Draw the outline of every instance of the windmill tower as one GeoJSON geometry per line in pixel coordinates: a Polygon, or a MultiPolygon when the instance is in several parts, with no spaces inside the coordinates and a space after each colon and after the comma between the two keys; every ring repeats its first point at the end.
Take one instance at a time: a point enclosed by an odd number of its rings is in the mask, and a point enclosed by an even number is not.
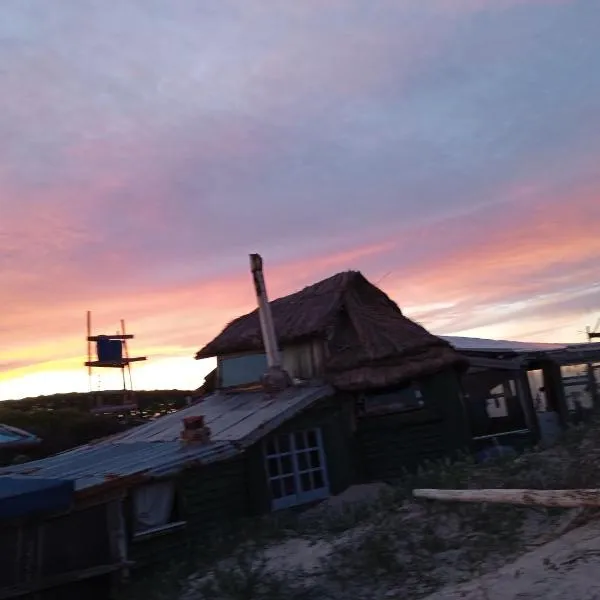
{"type": "Polygon", "coordinates": [[[132,379],[131,366],[132,362],[146,361],[146,357],[129,357],[127,341],[133,339],[134,335],[126,333],[125,322],[122,318],[120,324],[120,331],[111,335],[92,335],[92,318],[91,311],[87,311],[87,360],[84,364],[88,368],[89,388],[93,406],[90,412],[103,414],[129,412],[137,409],[132,379]],[[104,403],[100,389],[97,394],[93,392],[93,368],[120,369],[123,386],[122,402],[109,405],[104,403]],[[94,343],[96,347],[96,360],[93,360],[92,353],[94,343]]]}
{"type": "Polygon", "coordinates": [[[600,338],[600,332],[598,332],[598,329],[600,325],[600,317],[596,322],[596,323],[593,329],[589,327],[590,326],[586,327],[586,333],[588,340],[588,342],[590,342],[594,339],[596,339],[600,338]]]}

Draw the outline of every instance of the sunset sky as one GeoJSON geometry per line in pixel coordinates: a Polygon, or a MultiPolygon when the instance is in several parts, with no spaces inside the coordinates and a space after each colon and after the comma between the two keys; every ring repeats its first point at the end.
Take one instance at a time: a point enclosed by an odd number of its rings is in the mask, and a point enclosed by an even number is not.
{"type": "MultiPolygon", "coordinates": [[[[193,361],[193,354],[235,316],[254,308],[247,253],[262,253],[272,299],[345,269],[358,269],[392,296],[407,314],[435,333],[543,341],[585,341],[583,330],[600,316],[600,2],[545,0],[1,0],[0,19],[0,399],[87,389],[85,311],[93,310],[95,333],[114,333],[123,317],[136,337],[130,351],[150,357],[133,371],[136,388],[196,388],[212,365],[193,361]]],[[[93,385],[114,388],[116,379],[106,376],[93,385]]]]}

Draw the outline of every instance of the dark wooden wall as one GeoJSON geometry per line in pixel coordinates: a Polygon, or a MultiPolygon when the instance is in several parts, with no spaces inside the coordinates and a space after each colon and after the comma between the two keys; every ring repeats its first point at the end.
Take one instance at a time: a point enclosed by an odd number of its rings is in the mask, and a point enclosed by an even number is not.
{"type": "MultiPolygon", "coordinates": [[[[170,532],[164,532],[154,536],[135,539],[130,535],[129,548],[129,558],[135,561],[139,570],[150,568],[155,564],[184,555],[189,550],[189,544],[195,544],[214,529],[242,518],[269,513],[272,509],[261,441],[247,450],[245,454],[237,459],[188,469],[180,474],[175,480],[178,492],[182,518],[187,523],[184,528],[170,532]]],[[[356,480],[354,439],[352,428],[354,406],[352,397],[340,395],[302,413],[274,431],[272,435],[321,426],[330,487],[333,494],[340,493],[356,480]]]]}
{"type": "MultiPolygon", "coordinates": [[[[43,517],[6,523],[0,526],[0,555],[2,559],[0,570],[0,597],[8,597],[12,594],[33,598],[37,600],[53,597],[54,592],[41,591],[56,585],[57,581],[70,579],[75,572],[92,572],[97,568],[109,567],[115,563],[107,525],[107,504],[99,504],[81,510],[77,510],[61,516],[43,517]]],[[[63,593],[63,598],[69,598],[63,593]]]]}
{"type": "MultiPolygon", "coordinates": [[[[175,558],[181,557],[188,551],[188,543],[195,544],[216,528],[248,514],[248,503],[243,458],[236,459],[187,469],[174,478],[181,519],[186,521],[186,527],[176,530],[163,532],[154,536],[135,539],[130,534],[129,545],[129,556],[140,569],[175,558]]],[[[130,509],[127,521],[131,524],[130,509]]]]}
{"type": "Polygon", "coordinates": [[[364,416],[359,419],[357,437],[361,459],[362,475],[363,481],[382,481],[400,478],[406,470],[413,471],[426,460],[434,460],[455,455],[458,451],[467,449],[470,437],[460,390],[459,380],[454,371],[447,371],[419,381],[422,390],[425,407],[420,410],[377,416],[364,416]]]}

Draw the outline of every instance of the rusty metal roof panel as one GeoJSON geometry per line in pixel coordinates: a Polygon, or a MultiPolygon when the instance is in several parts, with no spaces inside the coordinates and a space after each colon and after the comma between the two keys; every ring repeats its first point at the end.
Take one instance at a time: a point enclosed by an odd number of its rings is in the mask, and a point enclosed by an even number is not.
{"type": "Polygon", "coordinates": [[[299,385],[288,388],[272,396],[260,391],[217,392],[207,397],[201,402],[115,436],[121,443],[169,441],[177,440],[180,434],[182,418],[202,415],[211,431],[211,439],[215,441],[234,442],[247,446],[318,401],[334,394],[334,390],[330,385],[320,385],[299,385]]]}
{"type": "Polygon", "coordinates": [[[484,352],[497,353],[502,352],[515,353],[546,352],[566,348],[565,344],[558,344],[516,341],[466,337],[456,336],[439,336],[443,339],[450,343],[457,350],[463,352],[484,352]]]}
{"type": "Polygon", "coordinates": [[[174,473],[193,463],[206,464],[231,458],[240,452],[234,445],[228,442],[215,442],[204,445],[185,444],[180,442],[140,442],[129,444],[120,444],[108,439],[97,443],[83,446],[46,458],[0,469],[0,475],[23,475],[48,479],[56,478],[73,480],[77,491],[101,485],[108,480],[129,477],[137,474],[157,477],[174,473]]]}

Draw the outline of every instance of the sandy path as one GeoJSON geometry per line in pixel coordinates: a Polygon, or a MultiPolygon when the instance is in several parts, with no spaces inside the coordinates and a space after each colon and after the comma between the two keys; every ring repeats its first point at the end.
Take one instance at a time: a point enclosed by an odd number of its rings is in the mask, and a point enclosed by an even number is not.
{"type": "Polygon", "coordinates": [[[535,599],[552,600],[600,600],[600,520],[576,529],[553,541],[538,548],[499,570],[458,586],[447,587],[427,597],[426,600],[531,600],[535,599]]]}

